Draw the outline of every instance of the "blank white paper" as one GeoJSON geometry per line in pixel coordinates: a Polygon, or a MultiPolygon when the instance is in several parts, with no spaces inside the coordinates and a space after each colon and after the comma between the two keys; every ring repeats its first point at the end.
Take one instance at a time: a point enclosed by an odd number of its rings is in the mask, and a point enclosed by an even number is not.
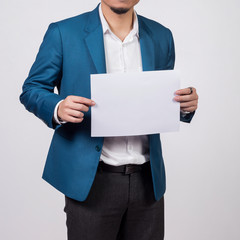
{"type": "Polygon", "coordinates": [[[91,99],[95,101],[96,105],[91,108],[91,137],[97,137],[124,136],[153,134],[158,133],[178,131],[180,123],[180,104],[173,100],[175,91],[180,89],[180,78],[178,72],[174,70],[170,70],[168,71],[158,71],[140,72],[124,73],[102,74],[97,74],[91,75],[91,99]]]}

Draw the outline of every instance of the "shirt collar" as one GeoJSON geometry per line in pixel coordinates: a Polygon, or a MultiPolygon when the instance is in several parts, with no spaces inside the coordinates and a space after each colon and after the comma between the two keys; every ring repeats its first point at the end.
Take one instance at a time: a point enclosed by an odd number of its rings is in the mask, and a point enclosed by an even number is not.
{"type": "MultiPolygon", "coordinates": [[[[102,26],[103,32],[103,34],[105,34],[109,32],[111,33],[112,32],[104,16],[102,11],[101,4],[99,6],[99,14],[102,26]]],[[[130,33],[132,34],[130,35],[137,35],[135,36],[139,37],[139,31],[138,18],[136,13],[134,9],[134,20],[133,27],[130,33]]]]}

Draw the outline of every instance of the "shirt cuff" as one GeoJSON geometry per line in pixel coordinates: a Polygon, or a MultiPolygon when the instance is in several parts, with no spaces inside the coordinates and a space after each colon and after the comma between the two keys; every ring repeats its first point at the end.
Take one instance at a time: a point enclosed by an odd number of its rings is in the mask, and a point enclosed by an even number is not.
{"type": "Polygon", "coordinates": [[[187,112],[180,110],[180,113],[182,117],[185,117],[186,115],[190,113],[191,112],[187,112]]]}
{"type": "Polygon", "coordinates": [[[66,121],[62,121],[58,116],[57,113],[59,105],[63,100],[62,100],[58,102],[55,107],[54,112],[54,117],[53,118],[56,124],[62,125],[62,124],[66,123],[66,121]]]}

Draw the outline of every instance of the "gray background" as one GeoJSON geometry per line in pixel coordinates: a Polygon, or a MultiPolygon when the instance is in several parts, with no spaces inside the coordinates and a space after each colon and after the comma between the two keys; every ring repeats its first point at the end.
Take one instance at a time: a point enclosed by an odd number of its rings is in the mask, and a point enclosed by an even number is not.
{"type": "MultiPolygon", "coordinates": [[[[164,157],[167,171],[166,214],[166,240],[240,240],[239,216],[240,212],[239,161],[240,106],[239,79],[240,35],[239,31],[240,15],[240,0],[171,0],[167,1],[151,0],[141,0],[136,9],[138,13],[158,21],[172,30],[175,40],[177,57],[176,62],[176,68],[182,71],[182,87],[195,86],[200,96],[199,109],[190,126],[182,122],[180,132],[162,135],[164,157]]],[[[0,238],[6,240],[33,240],[66,239],[65,215],[63,211],[64,203],[64,196],[41,179],[45,160],[53,131],[49,129],[38,119],[24,110],[18,99],[22,85],[34,60],[40,44],[48,26],[52,22],[76,15],[94,8],[98,2],[94,0],[71,0],[67,1],[59,0],[43,0],[39,1],[21,0],[0,0],[0,40],[1,122],[0,126],[1,150],[1,172],[0,176],[1,190],[0,238]]]]}

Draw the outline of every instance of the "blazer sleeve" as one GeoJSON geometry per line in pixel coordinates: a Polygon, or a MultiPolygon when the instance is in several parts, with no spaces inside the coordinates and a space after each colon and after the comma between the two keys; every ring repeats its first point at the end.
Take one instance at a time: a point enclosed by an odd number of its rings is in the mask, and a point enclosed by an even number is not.
{"type": "Polygon", "coordinates": [[[20,96],[20,102],[24,105],[26,109],[34,114],[44,122],[47,126],[51,128],[55,128],[53,121],[54,109],[56,105],[59,101],[63,99],[62,97],[54,93],[55,86],[59,85],[61,80],[62,74],[62,44],[60,32],[57,23],[51,23],[48,28],[46,32],[41,45],[39,51],[33,64],[30,70],[29,74],[22,87],[22,92],[20,96]]]}
{"type": "MultiPolygon", "coordinates": [[[[168,60],[167,69],[169,70],[174,69],[175,61],[175,48],[173,36],[171,31],[169,29],[169,47],[168,60]]],[[[188,123],[190,123],[195,113],[195,110],[194,112],[183,115],[180,111],[180,121],[188,123]]]]}

